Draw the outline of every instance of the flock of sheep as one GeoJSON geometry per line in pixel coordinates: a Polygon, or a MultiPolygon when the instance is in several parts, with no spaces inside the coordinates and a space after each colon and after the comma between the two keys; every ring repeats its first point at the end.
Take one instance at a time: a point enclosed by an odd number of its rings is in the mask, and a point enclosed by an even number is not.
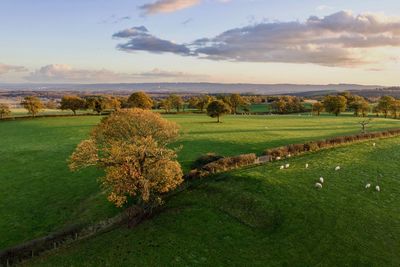
{"type": "MultiPolygon", "coordinates": [[[[315,188],[318,189],[322,189],[324,181],[324,178],[322,177],[320,177],[318,181],[315,184],[315,188]]],[[[290,167],[290,164],[286,163],[288,164],[282,165],[280,166],[280,170],[287,169],[290,167]]],[[[376,184],[375,189],[378,192],[380,192],[380,186],[376,184]]],[[[369,184],[368,182],[365,186],[366,189],[369,189],[371,186],[370,182],[369,184]]],[[[339,171],[341,168],[340,166],[336,166],[335,169],[335,171],[339,171]]],[[[306,170],[308,167],[309,169],[309,165],[307,162],[305,165],[306,170]]],[[[277,156],[276,160],[280,160],[282,158],[278,157],[277,156]]],[[[375,147],[376,145],[376,143],[371,144],[375,147]]],[[[292,156],[289,153],[288,157],[292,156]]]]}

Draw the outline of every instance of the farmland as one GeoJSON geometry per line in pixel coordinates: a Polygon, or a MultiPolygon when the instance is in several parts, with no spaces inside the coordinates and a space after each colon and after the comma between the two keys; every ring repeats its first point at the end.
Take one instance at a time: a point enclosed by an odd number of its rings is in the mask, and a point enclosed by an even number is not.
{"type": "Polygon", "coordinates": [[[399,252],[400,220],[399,209],[400,177],[397,171],[397,163],[400,159],[399,147],[400,138],[391,138],[378,141],[375,148],[370,141],[305,155],[287,160],[292,165],[289,169],[279,170],[280,162],[221,174],[208,179],[193,189],[182,193],[170,199],[163,212],[133,229],[124,227],[52,252],[27,264],[34,266],[187,266],[199,265],[206,266],[246,265],[259,266],[341,266],[345,265],[362,266],[398,266],[400,262],[399,252]],[[365,189],[365,184],[369,182],[375,186],[378,175],[383,175],[380,180],[381,192],[376,192],[373,188],[365,189]],[[321,175],[326,179],[322,190],[315,190],[313,185],[321,175]],[[341,165],[341,171],[334,172],[335,165],[341,165]],[[307,162],[310,166],[307,170],[304,166],[307,162]]]}
{"type": "MultiPolygon", "coordinates": [[[[72,223],[83,222],[92,222],[104,217],[114,215],[118,210],[108,203],[98,187],[97,177],[102,173],[94,168],[72,174],[68,169],[66,160],[80,141],[88,136],[90,131],[101,119],[96,116],[80,117],[43,118],[0,122],[0,143],[1,151],[0,158],[2,165],[0,172],[2,186],[0,190],[1,199],[0,210],[2,214],[0,221],[1,236],[0,247],[6,247],[38,237],[72,223]]],[[[208,152],[213,152],[224,155],[233,155],[254,152],[260,155],[264,149],[291,143],[359,132],[358,119],[348,116],[337,117],[327,116],[316,117],[300,116],[225,116],[222,123],[218,124],[204,115],[167,115],[167,119],[175,121],[181,126],[181,139],[174,145],[182,147],[178,154],[179,160],[186,171],[190,169],[191,163],[199,156],[208,152]]],[[[387,119],[375,119],[369,130],[375,130],[398,127],[398,121],[387,119]]]]}

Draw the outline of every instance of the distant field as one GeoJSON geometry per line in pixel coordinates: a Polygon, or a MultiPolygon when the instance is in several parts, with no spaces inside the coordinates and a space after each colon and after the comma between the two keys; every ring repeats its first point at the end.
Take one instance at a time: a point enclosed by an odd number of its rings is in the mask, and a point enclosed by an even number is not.
{"type": "Polygon", "coordinates": [[[400,266],[400,175],[397,168],[400,157],[400,137],[377,141],[377,147],[368,142],[322,151],[293,158],[288,161],[292,166],[286,170],[279,170],[280,162],[236,171],[219,175],[202,183],[198,187],[175,196],[167,203],[165,211],[133,229],[121,228],[52,252],[25,265],[32,266],[241,266],[400,266]],[[365,184],[370,181],[374,188],[378,174],[383,175],[380,180],[381,192],[365,189],[365,184]],[[326,179],[322,190],[316,190],[313,185],[321,175],[326,179]],[[336,165],[343,167],[339,172],[333,171],[336,165]],[[310,163],[310,169],[305,169],[305,163],[310,163]]]}
{"type": "MultiPolygon", "coordinates": [[[[69,110],[51,109],[44,109],[37,115],[73,115],[73,112],[69,110]]],[[[11,115],[14,116],[18,117],[21,116],[28,116],[31,114],[28,114],[27,110],[22,108],[14,108],[16,109],[11,109],[11,115]]],[[[86,111],[82,110],[77,111],[77,114],[89,113],[93,112],[90,110],[86,111]]]]}
{"type": "MultiPolygon", "coordinates": [[[[71,223],[93,221],[114,214],[118,211],[109,204],[99,190],[97,178],[102,173],[94,168],[76,173],[69,172],[66,160],[79,142],[87,136],[91,128],[99,122],[100,117],[94,116],[86,117],[72,117],[42,118],[0,122],[0,185],[0,249],[27,240],[38,237],[71,223]]],[[[358,119],[348,116],[339,117],[325,116],[320,117],[298,116],[225,116],[221,124],[214,123],[214,119],[201,115],[167,115],[165,117],[178,123],[181,127],[182,137],[176,145],[184,145],[179,154],[179,159],[185,170],[189,170],[192,162],[199,156],[210,151],[224,155],[231,155],[254,152],[260,154],[264,149],[291,143],[359,132],[358,119]]],[[[371,131],[399,127],[400,121],[387,119],[375,119],[371,126],[371,131]]]]}

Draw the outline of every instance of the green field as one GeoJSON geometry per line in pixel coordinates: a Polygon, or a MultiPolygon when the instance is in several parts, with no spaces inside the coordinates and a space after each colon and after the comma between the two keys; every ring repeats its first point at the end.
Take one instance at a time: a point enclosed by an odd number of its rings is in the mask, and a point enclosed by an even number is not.
{"type": "MultiPolygon", "coordinates": [[[[70,224],[81,222],[92,222],[114,214],[119,211],[106,201],[98,186],[97,178],[102,173],[94,168],[73,174],[68,170],[66,160],[80,140],[86,138],[91,128],[98,123],[100,118],[95,116],[73,117],[43,118],[0,122],[0,183],[0,214],[0,248],[8,247],[24,241],[39,237],[70,224]]],[[[339,117],[323,116],[319,117],[299,116],[227,116],[223,118],[223,123],[218,124],[204,115],[168,115],[167,118],[181,125],[182,137],[176,145],[184,145],[179,154],[179,159],[185,170],[189,170],[194,159],[207,152],[214,152],[224,155],[233,155],[252,152],[259,154],[266,148],[302,141],[359,132],[358,119],[348,116],[339,117]]],[[[375,119],[371,126],[371,130],[398,127],[399,121],[387,119],[375,119]]]]}
{"type": "Polygon", "coordinates": [[[52,252],[27,264],[34,266],[256,266],[400,266],[400,178],[398,169],[400,137],[377,141],[375,148],[370,141],[301,156],[289,160],[291,167],[286,170],[279,170],[279,162],[218,175],[208,179],[193,189],[183,192],[169,200],[164,211],[133,229],[121,228],[52,252]],[[383,175],[380,180],[381,192],[365,189],[365,184],[370,181],[375,188],[377,175],[383,175]],[[314,189],[314,184],[320,176],[325,177],[324,187],[320,190],[314,189]],[[333,171],[336,165],[342,166],[340,172],[333,171]],[[305,169],[305,163],[310,163],[310,168],[305,169]]]}

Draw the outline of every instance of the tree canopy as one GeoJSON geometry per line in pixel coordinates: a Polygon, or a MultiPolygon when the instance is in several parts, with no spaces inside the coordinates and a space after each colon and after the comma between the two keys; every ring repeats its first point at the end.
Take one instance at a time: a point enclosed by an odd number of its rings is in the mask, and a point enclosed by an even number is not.
{"type": "Polygon", "coordinates": [[[149,95],[144,92],[136,92],[132,94],[131,94],[129,98],[128,99],[128,103],[129,107],[133,108],[150,109],[153,107],[153,101],[149,95]]]}
{"type": "Polygon", "coordinates": [[[0,104],[0,117],[1,119],[10,114],[11,114],[11,111],[8,105],[6,104],[0,104]]]}
{"type": "Polygon", "coordinates": [[[178,137],[179,128],[175,123],[164,119],[158,114],[150,111],[139,109],[118,110],[102,120],[100,124],[93,130],[90,139],[81,142],[71,156],[69,165],[72,171],[91,166],[99,166],[105,170],[105,176],[102,180],[103,186],[107,189],[109,201],[120,207],[131,201],[140,206],[145,207],[161,204],[161,195],[177,187],[183,180],[183,175],[180,164],[176,160],[176,152],[167,146],[178,137]]]}
{"type": "Polygon", "coordinates": [[[21,103],[21,104],[28,112],[30,114],[34,117],[44,108],[44,105],[40,99],[34,96],[28,96],[24,98],[24,99],[21,103]]]}
{"type": "Polygon", "coordinates": [[[76,116],[76,111],[79,110],[85,109],[86,105],[86,101],[83,99],[77,96],[71,95],[65,95],[67,96],[63,96],[61,100],[60,107],[63,110],[71,110],[76,116]]]}
{"type": "Polygon", "coordinates": [[[207,115],[213,118],[217,118],[217,122],[220,122],[220,117],[225,114],[227,114],[231,112],[231,110],[228,104],[225,103],[221,100],[213,100],[207,107],[207,115]]]}
{"type": "Polygon", "coordinates": [[[335,96],[331,95],[324,97],[323,103],[325,110],[330,113],[335,114],[337,117],[342,111],[343,113],[346,109],[346,105],[347,101],[345,97],[341,95],[337,95],[335,96]]]}

